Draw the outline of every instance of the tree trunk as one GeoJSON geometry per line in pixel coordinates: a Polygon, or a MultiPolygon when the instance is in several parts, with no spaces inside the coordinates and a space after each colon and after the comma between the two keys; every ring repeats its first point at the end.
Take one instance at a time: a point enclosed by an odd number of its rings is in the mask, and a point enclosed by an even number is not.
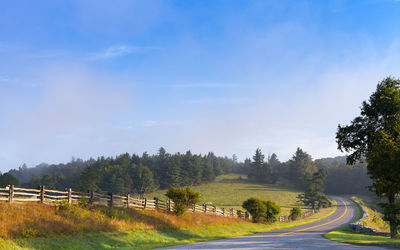
{"type": "MultiPolygon", "coordinates": [[[[396,222],[390,221],[390,232],[391,238],[395,238],[399,237],[397,230],[397,224],[395,223],[396,222]]],[[[395,196],[390,196],[389,198],[388,196],[389,204],[394,204],[395,202],[395,196]]]]}

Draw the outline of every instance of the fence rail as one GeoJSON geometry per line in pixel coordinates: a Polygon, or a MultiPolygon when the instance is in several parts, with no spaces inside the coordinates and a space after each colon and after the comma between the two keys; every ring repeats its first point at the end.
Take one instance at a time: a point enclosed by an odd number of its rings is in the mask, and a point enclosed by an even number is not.
{"type": "MultiPolygon", "coordinates": [[[[168,199],[167,200],[163,200],[156,198],[152,199],[142,198],[135,198],[130,195],[104,194],[96,193],[92,191],[88,191],[87,193],[73,191],[70,187],[63,191],[57,190],[46,189],[45,186],[41,186],[37,189],[20,188],[10,185],[4,188],[0,188],[0,201],[8,201],[9,203],[18,202],[37,202],[49,204],[55,204],[55,202],[64,201],[68,201],[69,204],[77,203],[84,200],[89,203],[98,205],[114,207],[136,208],[143,209],[156,209],[170,212],[173,211],[174,206],[174,202],[168,199]]],[[[219,216],[238,218],[249,219],[251,218],[250,214],[246,211],[231,209],[220,208],[209,204],[196,204],[186,210],[193,212],[211,214],[219,216]]],[[[289,216],[279,216],[277,221],[282,222],[291,220],[289,216]]],[[[312,215],[315,211],[308,211],[301,214],[302,218],[312,215]]]]}
{"type": "MultiPolygon", "coordinates": [[[[77,203],[84,200],[89,203],[99,205],[114,207],[136,208],[143,209],[157,209],[171,212],[174,208],[174,203],[171,199],[163,200],[156,198],[152,199],[142,198],[144,199],[132,197],[130,194],[125,195],[109,194],[101,194],[90,191],[86,193],[73,191],[69,188],[63,191],[57,190],[46,189],[45,186],[41,186],[37,189],[20,188],[10,185],[4,188],[0,188],[0,201],[8,201],[9,203],[24,202],[38,202],[48,204],[54,204],[58,201],[68,201],[69,204],[77,203]]],[[[211,214],[220,216],[250,219],[249,213],[241,210],[227,210],[224,208],[218,208],[215,206],[207,204],[200,205],[196,203],[196,205],[187,209],[187,211],[211,214]]]]}

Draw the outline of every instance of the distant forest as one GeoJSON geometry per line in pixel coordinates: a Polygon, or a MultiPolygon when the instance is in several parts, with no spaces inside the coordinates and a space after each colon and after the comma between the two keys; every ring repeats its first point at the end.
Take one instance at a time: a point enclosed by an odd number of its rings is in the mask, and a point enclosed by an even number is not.
{"type": "Polygon", "coordinates": [[[114,157],[101,157],[84,161],[80,159],[74,159],[70,162],[65,164],[54,164],[50,165],[43,163],[29,169],[25,164],[0,176],[0,186],[11,184],[34,188],[44,184],[47,188],[60,189],[71,187],[76,190],[84,191],[91,190],[99,192],[125,193],[142,194],[159,189],[166,189],[172,187],[196,185],[213,181],[216,176],[223,174],[236,173],[248,176],[249,180],[262,183],[281,183],[293,185],[303,189],[305,182],[304,177],[322,168],[328,172],[325,183],[325,192],[329,194],[369,194],[367,187],[372,183],[367,174],[366,165],[361,163],[350,166],[346,164],[346,157],[325,158],[313,160],[309,154],[298,148],[292,158],[285,162],[280,162],[276,154],[272,154],[265,157],[258,148],[254,155],[243,162],[239,162],[234,154],[232,157],[220,157],[210,153],[205,155],[193,154],[189,151],[184,154],[179,153],[169,154],[164,148],[160,148],[157,154],[151,155],[144,153],[140,156],[136,154],[131,155],[127,153],[114,157]]]}

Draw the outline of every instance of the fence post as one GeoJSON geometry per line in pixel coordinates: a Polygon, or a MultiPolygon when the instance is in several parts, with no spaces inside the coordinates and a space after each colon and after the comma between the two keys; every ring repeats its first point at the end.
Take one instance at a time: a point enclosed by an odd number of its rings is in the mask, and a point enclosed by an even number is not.
{"type": "Polygon", "coordinates": [[[216,206],[213,206],[213,213],[216,214],[217,214],[217,210],[216,206]]]}
{"type": "Polygon", "coordinates": [[[222,215],[225,216],[225,208],[222,208],[222,215]]]}
{"type": "Polygon", "coordinates": [[[155,205],[155,207],[158,211],[159,206],[158,202],[158,198],[156,197],[154,197],[155,205]]]}
{"type": "Polygon", "coordinates": [[[207,213],[207,204],[204,204],[204,213],[207,213]]]}
{"type": "Polygon", "coordinates": [[[89,189],[88,193],[89,199],[89,203],[92,204],[93,202],[94,195],[93,191],[90,191],[89,189]]]}
{"type": "Polygon", "coordinates": [[[171,201],[169,198],[167,201],[167,206],[168,212],[171,212],[171,201]]]}
{"type": "Polygon", "coordinates": [[[129,208],[130,204],[130,194],[127,194],[126,197],[126,207],[129,208]]]}
{"type": "Polygon", "coordinates": [[[14,194],[14,185],[9,185],[9,203],[12,203],[13,202],[14,194]]]}
{"type": "Polygon", "coordinates": [[[113,198],[114,198],[112,193],[109,193],[110,197],[109,206],[112,207],[113,207],[113,202],[114,204],[113,198]]]}
{"type": "Polygon", "coordinates": [[[67,189],[67,196],[69,205],[70,204],[72,204],[72,189],[70,188],[67,189]]]}
{"type": "Polygon", "coordinates": [[[42,185],[40,187],[40,202],[43,203],[44,203],[45,187],[46,186],[42,185]]]}
{"type": "Polygon", "coordinates": [[[147,205],[147,198],[145,198],[144,201],[144,209],[146,209],[147,205]]]}

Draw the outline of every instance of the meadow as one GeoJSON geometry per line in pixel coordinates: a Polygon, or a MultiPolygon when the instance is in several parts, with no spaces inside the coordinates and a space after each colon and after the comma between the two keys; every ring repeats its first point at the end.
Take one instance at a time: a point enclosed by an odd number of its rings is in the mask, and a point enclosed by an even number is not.
{"type": "MultiPolygon", "coordinates": [[[[265,200],[271,200],[277,202],[281,207],[282,211],[281,215],[289,215],[291,209],[296,206],[300,206],[304,210],[309,210],[309,208],[305,207],[300,203],[298,202],[297,197],[301,192],[299,189],[288,185],[278,184],[265,184],[250,182],[245,175],[231,174],[229,175],[220,175],[215,182],[193,186],[193,189],[201,193],[201,203],[210,203],[218,207],[232,208],[237,209],[242,209],[242,203],[250,197],[253,197],[265,200]]],[[[157,197],[162,199],[166,199],[165,194],[167,190],[158,190],[145,196],[149,198],[157,197]]]]}
{"type": "MultiPolygon", "coordinates": [[[[93,249],[124,248],[145,249],[212,240],[286,228],[315,221],[328,216],[336,210],[336,206],[321,210],[321,212],[300,220],[284,223],[258,224],[240,219],[197,213],[188,212],[181,216],[177,216],[159,211],[150,210],[101,207],[88,205],[82,206],[53,206],[37,203],[12,204],[0,203],[0,249],[93,249]]],[[[271,199],[286,207],[284,211],[296,204],[294,199],[298,192],[290,187],[280,188],[276,185],[253,184],[245,180],[240,180],[234,175],[228,175],[211,184],[209,189],[204,185],[198,186],[206,195],[202,198],[214,197],[215,204],[220,206],[227,205],[230,198],[215,194],[212,190],[228,195],[236,191],[241,197],[229,196],[236,201],[231,203],[232,207],[236,207],[249,196],[254,196],[264,199],[271,199]]]]}

